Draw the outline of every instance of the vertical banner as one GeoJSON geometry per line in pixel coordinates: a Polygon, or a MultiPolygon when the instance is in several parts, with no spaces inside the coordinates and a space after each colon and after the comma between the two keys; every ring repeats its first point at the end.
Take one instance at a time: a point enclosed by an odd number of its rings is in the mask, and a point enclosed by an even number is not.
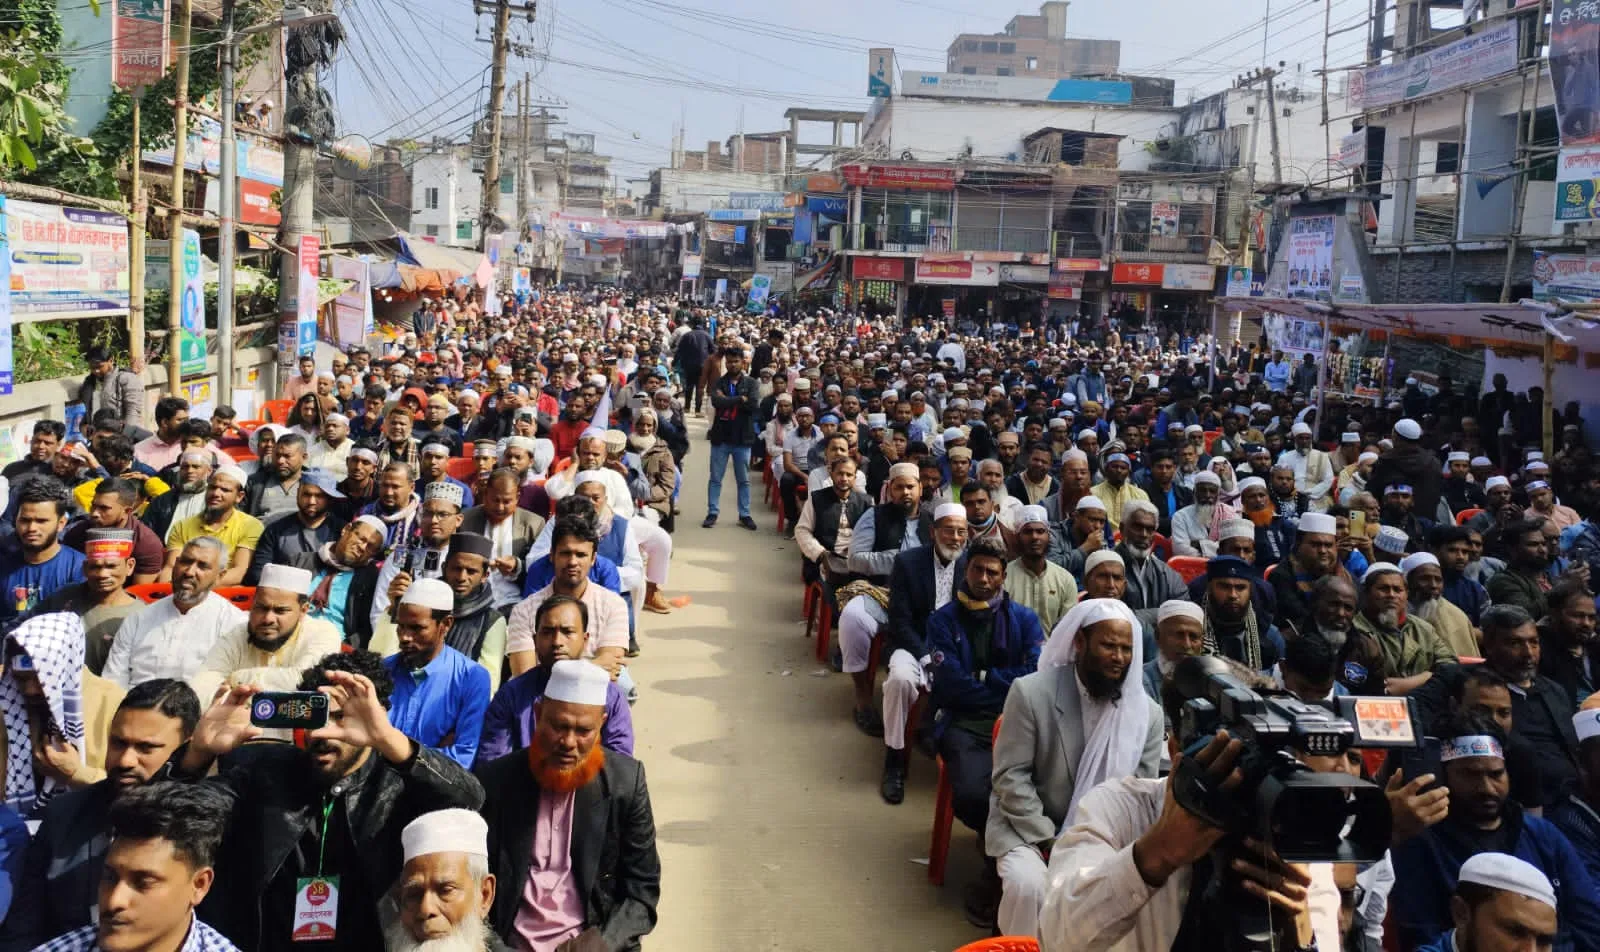
{"type": "Polygon", "coordinates": [[[297,299],[295,356],[314,354],[317,335],[318,303],[319,299],[320,241],[317,236],[307,235],[301,237],[298,249],[297,299]]]}
{"type": "Polygon", "coordinates": [[[197,231],[183,229],[181,243],[183,284],[180,317],[181,334],[180,347],[180,375],[197,375],[206,373],[206,355],[204,285],[200,237],[197,231]]]}
{"type": "Polygon", "coordinates": [[[11,281],[11,250],[8,237],[6,196],[0,193],[0,395],[12,394],[14,383],[12,330],[11,281]]]}
{"type": "Polygon", "coordinates": [[[751,277],[751,285],[746,304],[747,311],[751,313],[759,313],[763,308],[770,292],[772,280],[770,275],[757,273],[751,277]]]}
{"type": "Polygon", "coordinates": [[[373,323],[371,302],[370,269],[367,260],[345,257],[334,257],[331,261],[332,278],[355,282],[335,299],[335,345],[344,350],[363,345],[373,323]]]}
{"type": "Polygon", "coordinates": [[[1560,144],[1564,147],[1600,144],[1600,6],[1589,0],[1555,0],[1552,13],[1549,53],[1549,66],[1555,95],[1560,144]]]}
{"type": "Polygon", "coordinates": [[[1177,204],[1172,202],[1151,202],[1150,231],[1151,235],[1162,237],[1173,237],[1177,235],[1179,222],[1179,208],[1177,204]]]}
{"type": "Polygon", "coordinates": [[[112,54],[113,84],[126,91],[159,83],[167,69],[170,49],[168,21],[168,0],[114,0],[115,9],[112,24],[112,54]]]}
{"type": "Polygon", "coordinates": [[[1288,276],[1288,297],[1320,297],[1331,294],[1333,253],[1336,224],[1335,216],[1328,215],[1298,217],[1291,220],[1290,239],[1287,258],[1288,276]]]}

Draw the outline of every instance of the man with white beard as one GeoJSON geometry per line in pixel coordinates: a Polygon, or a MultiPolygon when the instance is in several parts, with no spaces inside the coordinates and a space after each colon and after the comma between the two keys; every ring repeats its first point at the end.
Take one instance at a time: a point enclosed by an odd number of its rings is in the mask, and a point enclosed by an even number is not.
{"type": "Polygon", "coordinates": [[[1219,501],[1221,479],[1214,473],[1207,470],[1198,472],[1193,476],[1194,503],[1178,510],[1171,516],[1173,555],[1195,556],[1208,558],[1216,555],[1223,525],[1238,516],[1233,508],[1219,501]]]}
{"type": "Polygon", "coordinates": [[[488,869],[487,824],[477,812],[461,809],[446,809],[425,813],[403,828],[401,837],[405,863],[395,884],[378,905],[387,952],[499,952],[507,947],[488,926],[487,919],[495,897],[496,881],[488,869]]]}

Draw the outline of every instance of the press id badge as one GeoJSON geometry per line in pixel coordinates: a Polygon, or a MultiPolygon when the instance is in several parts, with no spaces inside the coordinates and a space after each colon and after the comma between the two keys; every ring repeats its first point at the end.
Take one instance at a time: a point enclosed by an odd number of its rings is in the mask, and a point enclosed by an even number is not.
{"type": "Polygon", "coordinates": [[[292,942],[331,941],[335,939],[339,889],[337,876],[298,878],[292,934],[292,942]]]}

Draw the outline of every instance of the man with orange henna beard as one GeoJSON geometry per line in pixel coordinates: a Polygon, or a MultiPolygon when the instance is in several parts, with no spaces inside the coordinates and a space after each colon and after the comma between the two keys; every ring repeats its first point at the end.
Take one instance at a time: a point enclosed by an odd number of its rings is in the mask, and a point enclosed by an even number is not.
{"type": "Polygon", "coordinates": [[[511,948],[523,952],[638,952],[641,937],[652,930],[657,919],[660,873],[653,818],[643,767],[637,760],[599,745],[611,681],[606,670],[584,660],[555,661],[545,691],[535,708],[535,729],[531,746],[480,766],[477,772],[487,795],[482,813],[489,825],[489,842],[498,844],[490,867],[499,885],[490,915],[491,926],[511,948]]]}

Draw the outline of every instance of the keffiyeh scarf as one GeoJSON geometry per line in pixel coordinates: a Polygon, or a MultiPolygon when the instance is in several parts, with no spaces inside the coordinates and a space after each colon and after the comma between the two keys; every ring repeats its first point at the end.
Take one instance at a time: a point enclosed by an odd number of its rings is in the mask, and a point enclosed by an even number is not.
{"type": "MultiPolygon", "coordinates": [[[[85,735],[81,699],[81,672],[84,664],[85,634],[80,616],[63,612],[38,615],[19,625],[9,636],[31,657],[48,707],[50,722],[42,731],[56,734],[83,752],[85,735]]],[[[56,793],[66,788],[50,777],[39,790],[36,785],[28,707],[21,689],[9,672],[0,676],[0,711],[4,718],[7,742],[5,803],[24,818],[35,816],[56,793]]]]}

